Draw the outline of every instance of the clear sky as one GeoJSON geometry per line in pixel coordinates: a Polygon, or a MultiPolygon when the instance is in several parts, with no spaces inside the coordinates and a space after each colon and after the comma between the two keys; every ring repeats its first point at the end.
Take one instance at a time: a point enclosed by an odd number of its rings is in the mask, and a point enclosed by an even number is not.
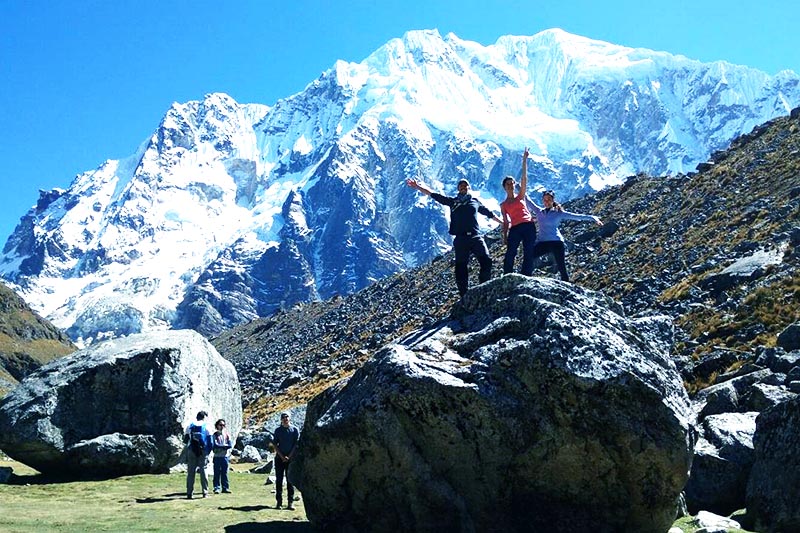
{"type": "Polygon", "coordinates": [[[621,45],[664,51],[703,61],[723,60],[758,68],[772,75],[785,68],[800,73],[800,2],[796,0],[661,0],[548,0],[544,1],[410,0],[213,0],[114,0],[54,1],[0,0],[0,245],[4,244],[18,221],[37,200],[38,190],[68,186],[77,173],[96,168],[102,161],[130,156],[153,132],[171,103],[200,99],[208,92],[226,92],[239,102],[268,104],[298,92],[339,59],[358,63],[384,43],[410,30],[435,29],[486,45],[494,43],[500,35],[531,35],[554,26],[576,34],[621,45]]]}

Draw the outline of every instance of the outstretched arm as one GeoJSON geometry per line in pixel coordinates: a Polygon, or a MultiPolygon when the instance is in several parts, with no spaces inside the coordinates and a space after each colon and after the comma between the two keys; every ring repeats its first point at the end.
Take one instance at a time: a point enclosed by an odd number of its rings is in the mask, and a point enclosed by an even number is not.
{"type": "Polygon", "coordinates": [[[406,184],[410,187],[428,196],[434,193],[428,188],[419,182],[413,179],[407,179],[406,184]]]}
{"type": "Polygon", "coordinates": [[[527,182],[527,161],[529,156],[529,152],[527,147],[526,147],[523,154],[522,163],[521,175],[520,180],[520,186],[518,194],[516,195],[516,199],[520,200],[524,198],[526,194],[527,182]]]}
{"type": "Polygon", "coordinates": [[[478,212],[489,218],[503,225],[503,220],[490,210],[483,205],[481,203],[478,208],[478,212]]]}
{"type": "Polygon", "coordinates": [[[600,218],[594,215],[586,214],[579,214],[566,211],[563,211],[562,214],[563,219],[569,220],[584,221],[588,221],[595,222],[599,226],[604,225],[600,218]]]}

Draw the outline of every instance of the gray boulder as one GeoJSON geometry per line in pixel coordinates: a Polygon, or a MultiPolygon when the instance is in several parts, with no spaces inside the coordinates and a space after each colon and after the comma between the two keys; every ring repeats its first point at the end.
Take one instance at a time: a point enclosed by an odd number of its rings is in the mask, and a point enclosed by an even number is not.
{"type": "Polygon", "coordinates": [[[800,322],[796,322],[786,327],[777,337],[777,345],[786,351],[789,352],[796,350],[800,350],[800,322]]]}
{"type": "Polygon", "coordinates": [[[194,331],[184,330],[139,334],[99,343],[44,366],[29,376],[0,403],[0,448],[11,457],[44,473],[79,478],[106,478],[129,474],[166,472],[178,462],[183,448],[182,433],[200,409],[209,411],[211,425],[216,417],[227,419],[229,431],[235,436],[242,424],[241,394],[236,371],[205,339],[194,331]]]}
{"type": "Polygon", "coordinates": [[[781,264],[783,256],[783,248],[775,248],[777,249],[759,250],[748,256],[740,258],[718,273],[710,275],[701,281],[701,287],[715,295],[745,282],[752,281],[764,276],[771,265],[781,264]]]}
{"type": "Polygon", "coordinates": [[[800,443],[800,396],[774,406],[757,417],[756,422],[756,430],[753,441],[755,457],[747,487],[746,502],[748,515],[753,517],[757,531],[772,532],[800,531],[800,461],[798,453],[798,443],[800,443]]]}
{"type": "Polygon", "coordinates": [[[764,348],[757,351],[757,358],[756,363],[762,366],[766,366],[775,372],[786,373],[790,372],[795,367],[800,366],[800,350],[786,352],[781,348],[764,348]]]}
{"type": "Polygon", "coordinates": [[[384,347],[345,383],[327,390],[309,404],[294,470],[289,473],[304,495],[308,517],[318,526],[350,531],[666,531],[675,519],[678,498],[688,476],[694,443],[689,402],[681,379],[664,348],[670,344],[671,324],[667,319],[627,320],[616,303],[604,296],[561,281],[509,274],[475,287],[453,309],[451,322],[409,334],[401,344],[384,347]]]}
{"type": "Polygon", "coordinates": [[[731,413],[712,415],[705,418],[702,425],[702,434],[696,446],[690,477],[685,489],[686,502],[690,513],[694,514],[701,510],[711,511],[718,514],[727,515],[745,506],[745,496],[747,483],[754,458],[752,438],[755,431],[755,419],[759,413],[731,413]]]}
{"type": "Polygon", "coordinates": [[[260,463],[262,460],[262,456],[258,449],[252,445],[248,445],[244,447],[241,453],[239,461],[241,463],[260,463]]]}
{"type": "Polygon", "coordinates": [[[748,391],[743,399],[743,403],[746,409],[753,411],[762,412],[775,405],[795,397],[796,394],[786,389],[786,386],[770,385],[763,383],[755,383],[748,391]]]}
{"type": "Polygon", "coordinates": [[[701,420],[709,415],[742,410],[740,398],[744,396],[754,384],[763,382],[773,376],[773,372],[769,369],[761,369],[740,376],[732,377],[698,392],[694,399],[694,407],[701,420]]]}
{"type": "Polygon", "coordinates": [[[713,386],[713,389],[698,397],[695,402],[696,409],[699,411],[698,419],[701,420],[708,416],[713,415],[730,412],[735,412],[739,410],[739,396],[733,383],[726,382],[721,384],[713,386]]]}

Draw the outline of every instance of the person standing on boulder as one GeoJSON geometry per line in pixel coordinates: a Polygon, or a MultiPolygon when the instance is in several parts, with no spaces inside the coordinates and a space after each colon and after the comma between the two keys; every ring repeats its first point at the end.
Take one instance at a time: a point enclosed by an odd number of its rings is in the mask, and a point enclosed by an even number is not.
{"type": "Polygon", "coordinates": [[[504,242],[507,248],[504,256],[503,269],[504,274],[512,273],[518,248],[522,243],[523,251],[523,260],[520,273],[527,276],[532,276],[534,261],[533,249],[536,243],[536,228],[533,222],[533,218],[524,200],[526,195],[527,181],[527,160],[530,152],[525,148],[523,155],[522,169],[519,190],[515,193],[515,182],[513,177],[508,176],[503,179],[502,185],[507,195],[505,200],[500,204],[503,226],[502,230],[504,242]]]}
{"type": "Polygon", "coordinates": [[[215,422],[216,430],[212,436],[213,450],[213,485],[215,494],[224,493],[231,493],[229,486],[228,472],[229,468],[229,455],[232,447],[231,438],[226,428],[226,420],[220,419],[215,422]]]}
{"type": "MultiPolygon", "coordinates": [[[[534,213],[537,223],[539,235],[532,254],[534,258],[550,253],[553,254],[562,281],[569,281],[565,260],[565,250],[564,239],[559,229],[559,225],[563,220],[592,221],[599,225],[604,223],[595,215],[572,213],[564,210],[555,201],[555,191],[548,190],[543,193],[542,200],[545,207],[540,207],[534,203],[526,196],[525,201],[530,211],[534,213]]],[[[523,172],[526,172],[526,160],[523,160],[523,172]]]]}
{"type": "Polygon", "coordinates": [[[187,467],[187,499],[192,499],[196,473],[199,470],[203,498],[206,498],[208,494],[208,481],[206,471],[206,467],[208,463],[208,455],[212,449],[212,443],[210,434],[205,426],[204,419],[208,416],[206,411],[199,411],[196,417],[196,421],[191,423],[186,429],[184,435],[184,441],[187,445],[186,449],[187,467]]]}
{"type": "Polygon", "coordinates": [[[273,433],[273,443],[276,451],[275,460],[276,488],[276,509],[280,509],[282,505],[283,481],[285,476],[286,478],[288,503],[285,509],[294,510],[294,487],[287,477],[288,469],[291,461],[296,451],[299,438],[299,430],[294,426],[290,424],[290,417],[288,413],[282,413],[280,424],[273,433]]]}
{"type": "Polygon", "coordinates": [[[479,276],[479,283],[487,282],[491,277],[492,262],[486,243],[480,234],[477,214],[479,213],[502,224],[503,221],[482,204],[479,200],[471,196],[469,192],[469,183],[466,179],[459,180],[457,185],[458,193],[457,197],[448,197],[432,191],[417,181],[409,178],[405,183],[410,187],[432,198],[437,202],[450,207],[450,220],[449,233],[454,236],[453,245],[455,256],[455,279],[459,295],[463,296],[468,290],[468,264],[472,253],[476,256],[480,265],[479,276]]]}

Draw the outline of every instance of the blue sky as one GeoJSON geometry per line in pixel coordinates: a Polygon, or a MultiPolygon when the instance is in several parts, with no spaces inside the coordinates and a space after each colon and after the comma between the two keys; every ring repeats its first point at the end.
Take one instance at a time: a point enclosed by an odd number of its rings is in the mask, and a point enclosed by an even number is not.
{"type": "Polygon", "coordinates": [[[99,0],[47,2],[0,0],[0,244],[4,244],[18,221],[37,200],[39,189],[68,186],[76,174],[96,167],[105,160],[126,157],[148,138],[172,103],[200,99],[208,92],[225,92],[241,103],[273,104],[278,99],[299,92],[338,59],[357,63],[390,39],[414,29],[435,29],[486,45],[503,35],[530,35],[556,26],[575,34],[623,45],[665,51],[704,61],[722,60],[758,68],[772,75],[785,68],[800,73],[800,34],[795,27],[800,17],[800,3],[795,0],[763,0],[754,3],[735,0],[682,0],[655,2],[636,0],[555,0],[549,1],[399,0],[273,1],[140,0],[132,1],[99,0]]]}

